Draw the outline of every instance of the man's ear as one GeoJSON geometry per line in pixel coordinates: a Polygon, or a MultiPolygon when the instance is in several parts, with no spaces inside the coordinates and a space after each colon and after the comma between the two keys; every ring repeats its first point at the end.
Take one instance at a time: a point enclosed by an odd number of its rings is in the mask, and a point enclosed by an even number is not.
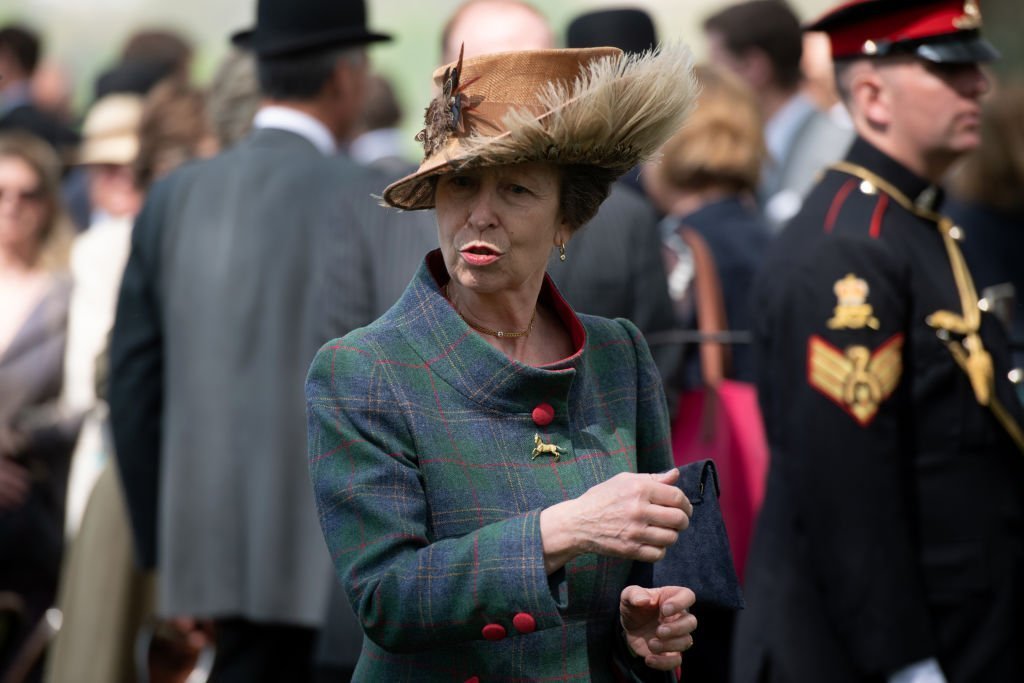
{"type": "Polygon", "coordinates": [[[893,95],[893,86],[888,78],[873,65],[866,64],[850,73],[850,96],[856,111],[860,113],[870,126],[877,129],[883,129],[888,127],[892,121],[893,95]]]}
{"type": "Polygon", "coordinates": [[[353,90],[355,75],[353,65],[343,57],[336,59],[329,84],[331,94],[343,98],[351,97],[353,90]]]}

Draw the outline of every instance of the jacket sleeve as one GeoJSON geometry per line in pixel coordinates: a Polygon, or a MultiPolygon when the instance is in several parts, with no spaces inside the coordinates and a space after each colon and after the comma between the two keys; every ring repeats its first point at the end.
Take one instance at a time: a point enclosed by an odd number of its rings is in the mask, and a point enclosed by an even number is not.
{"type": "Polygon", "coordinates": [[[829,616],[859,669],[881,675],[932,655],[934,647],[911,523],[913,506],[911,380],[904,372],[910,337],[908,267],[888,251],[884,243],[863,237],[843,236],[822,240],[809,262],[783,277],[788,284],[771,308],[773,318],[757,325],[760,368],[759,389],[763,395],[773,448],[772,465],[793,488],[785,490],[795,510],[794,524],[805,541],[816,585],[829,616]]]}
{"type": "Polygon", "coordinates": [[[130,255],[123,275],[111,340],[109,394],[110,418],[117,462],[123,482],[138,562],[142,568],[155,567],[157,560],[157,524],[164,355],[161,319],[156,287],[161,227],[171,186],[169,178],[153,187],[133,229],[130,255]]]}
{"type": "Polygon", "coordinates": [[[562,626],[561,605],[544,569],[538,509],[483,526],[461,537],[433,539],[423,482],[406,422],[412,412],[388,389],[398,381],[393,364],[376,360],[383,355],[351,341],[352,335],[324,346],[314,360],[306,384],[309,425],[310,471],[321,525],[339,577],[367,636],[390,652],[415,652],[439,645],[483,639],[483,626],[524,610],[535,617],[537,630],[562,626]]]}

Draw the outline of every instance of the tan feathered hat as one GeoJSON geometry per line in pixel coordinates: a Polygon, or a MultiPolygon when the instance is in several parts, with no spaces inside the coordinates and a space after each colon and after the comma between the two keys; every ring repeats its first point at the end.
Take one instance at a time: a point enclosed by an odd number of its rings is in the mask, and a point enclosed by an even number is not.
{"type": "Polygon", "coordinates": [[[434,177],[454,170],[535,161],[592,165],[623,173],[650,156],[681,126],[696,97],[698,89],[692,73],[692,56],[685,46],[673,45],[638,55],[626,55],[616,48],[557,49],[496,53],[459,61],[438,69],[433,77],[441,92],[426,109],[425,127],[416,137],[424,146],[425,156],[418,170],[388,186],[382,196],[387,205],[407,210],[434,208],[434,177]]]}

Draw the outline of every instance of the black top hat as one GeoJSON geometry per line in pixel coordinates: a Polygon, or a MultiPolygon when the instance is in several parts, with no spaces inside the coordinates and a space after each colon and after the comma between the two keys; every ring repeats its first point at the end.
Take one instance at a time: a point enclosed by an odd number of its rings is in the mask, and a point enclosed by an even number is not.
{"type": "Polygon", "coordinates": [[[567,30],[567,48],[578,48],[613,46],[629,53],[638,53],[652,49],[657,42],[655,29],[652,19],[645,11],[638,9],[612,9],[589,12],[576,17],[570,24],[567,30]]]}
{"type": "Polygon", "coordinates": [[[258,0],[256,27],[232,35],[232,42],[239,47],[253,52],[260,57],[276,57],[336,47],[352,46],[390,40],[391,36],[369,31],[366,25],[366,12],[363,0],[258,0]]]}

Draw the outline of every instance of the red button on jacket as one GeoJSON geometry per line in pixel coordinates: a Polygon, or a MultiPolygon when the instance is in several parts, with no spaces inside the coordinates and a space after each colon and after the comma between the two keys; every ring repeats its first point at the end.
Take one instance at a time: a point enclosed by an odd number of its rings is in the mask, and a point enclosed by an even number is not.
{"type": "Polygon", "coordinates": [[[479,677],[475,676],[465,680],[464,683],[480,683],[480,681],[479,677]]]}
{"type": "Polygon", "coordinates": [[[506,635],[506,630],[501,624],[492,623],[483,627],[482,632],[484,639],[491,641],[498,641],[503,639],[506,635]]]}
{"type": "Polygon", "coordinates": [[[555,412],[552,406],[547,403],[541,403],[534,408],[532,412],[532,418],[537,425],[543,427],[549,425],[554,419],[555,412]]]}
{"type": "Polygon", "coordinates": [[[526,634],[534,632],[536,629],[536,619],[529,614],[524,612],[519,612],[513,618],[513,624],[517,631],[522,634],[526,634]]]}

